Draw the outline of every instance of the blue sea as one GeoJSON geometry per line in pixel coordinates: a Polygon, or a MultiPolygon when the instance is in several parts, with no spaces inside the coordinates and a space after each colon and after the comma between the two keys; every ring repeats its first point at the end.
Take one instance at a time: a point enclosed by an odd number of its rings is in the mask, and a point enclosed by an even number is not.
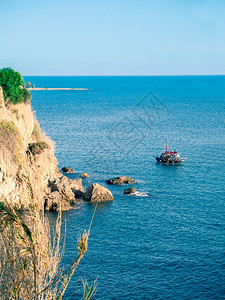
{"type": "MultiPolygon", "coordinates": [[[[37,87],[69,87],[90,89],[82,91],[32,91],[32,106],[44,132],[55,142],[55,153],[59,163],[58,167],[69,166],[76,170],[69,178],[77,178],[85,171],[91,176],[83,180],[84,188],[93,183],[98,183],[109,188],[114,196],[114,202],[98,205],[92,226],[87,253],[78,268],[65,295],[65,300],[82,298],[82,278],[91,281],[97,279],[98,283],[95,299],[225,299],[225,129],[225,76],[182,76],[66,77],[24,77],[37,87]],[[177,149],[187,160],[180,165],[172,166],[157,164],[154,156],[164,149],[167,136],[170,149],[177,149]],[[135,184],[127,186],[108,186],[104,180],[122,175],[130,176],[137,180],[135,184]],[[137,195],[124,195],[123,190],[134,185],[137,191],[137,195]]],[[[64,262],[65,266],[69,265],[77,253],[76,245],[78,236],[84,229],[88,229],[95,206],[91,204],[80,202],[78,209],[63,213],[63,218],[67,220],[66,239],[64,262]]],[[[50,219],[56,216],[50,213],[50,219]]]]}

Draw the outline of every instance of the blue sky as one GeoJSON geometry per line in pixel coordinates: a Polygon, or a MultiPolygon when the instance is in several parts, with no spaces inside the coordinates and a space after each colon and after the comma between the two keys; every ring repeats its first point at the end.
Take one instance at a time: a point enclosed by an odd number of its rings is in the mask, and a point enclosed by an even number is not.
{"type": "Polygon", "coordinates": [[[17,0],[3,0],[1,4],[0,51],[0,68],[9,66],[19,71],[24,75],[158,75],[225,74],[225,1],[221,0],[117,0],[110,1],[92,0],[41,0],[37,1],[17,0]]]}

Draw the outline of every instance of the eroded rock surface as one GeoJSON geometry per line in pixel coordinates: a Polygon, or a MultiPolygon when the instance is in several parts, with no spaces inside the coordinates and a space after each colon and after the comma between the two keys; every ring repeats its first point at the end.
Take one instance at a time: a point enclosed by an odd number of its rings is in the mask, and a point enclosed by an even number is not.
{"type": "Polygon", "coordinates": [[[51,191],[52,192],[56,191],[60,193],[66,199],[71,203],[75,203],[75,198],[82,198],[84,194],[84,189],[82,185],[82,179],[78,178],[74,180],[68,178],[64,176],[62,176],[60,177],[49,183],[49,184],[51,191]]]}
{"type": "Polygon", "coordinates": [[[60,211],[58,210],[64,211],[69,210],[72,208],[69,202],[62,197],[64,196],[57,191],[54,191],[49,194],[45,195],[44,200],[44,208],[45,210],[54,211],[60,211]]]}
{"type": "Polygon", "coordinates": [[[133,178],[124,176],[121,176],[111,179],[106,180],[107,183],[112,185],[116,185],[127,184],[135,183],[135,180],[133,178]]]}
{"type": "Polygon", "coordinates": [[[85,201],[96,202],[106,202],[113,201],[114,199],[112,194],[110,190],[109,190],[103,186],[100,185],[96,183],[95,183],[88,187],[84,195],[84,199],[85,201]]]}

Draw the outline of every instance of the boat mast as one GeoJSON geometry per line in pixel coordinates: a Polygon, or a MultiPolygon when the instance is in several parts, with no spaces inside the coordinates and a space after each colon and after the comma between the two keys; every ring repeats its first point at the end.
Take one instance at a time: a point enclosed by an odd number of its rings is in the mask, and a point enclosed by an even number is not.
{"type": "Polygon", "coordinates": [[[166,136],[166,150],[168,150],[168,138],[166,136]]]}

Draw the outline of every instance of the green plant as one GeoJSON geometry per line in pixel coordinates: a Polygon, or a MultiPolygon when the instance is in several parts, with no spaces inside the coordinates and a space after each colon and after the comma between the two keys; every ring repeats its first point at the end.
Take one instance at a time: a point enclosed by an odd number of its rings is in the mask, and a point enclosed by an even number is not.
{"type": "Polygon", "coordinates": [[[4,68],[0,70],[0,85],[1,87],[2,85],[4,98],[6,103],[11,103],[15,104],[28,101],[31,99],[31,95],[29,91],[26,89],[24,81],[20,73],[15,71],[11,68],[4,68]]]}
{"type": "Polygon", "coordinates": [[[94,297],[97,284],[97,279],[93,282],[92,282],[90,286],[89,286],[87,281],[82,281],[84,293],[83,294],[83,300],[89,300],[93,298],[94,297]]]}
{"type": "Polygon", "coordinates": [[[26,83],[26,87],[29,88],[31,86],[31,82],[29,81],[26,83]]]}
{"type": "Polygon", "coordinates": [[[42,142],[38,142],[29,144],[29,150],[33,155],[40,154],[46,149],[49,149],[49,145],[45,142],[44,141],[42,142]]]}
{"type": "Polygon", "coordinates": [[[9,137],[11,135],[16,135],[17,131],[17,129],[14,124],[13,122],[9,122],[3,121],[1,122],[0,123],[0,135],[4,137],[5,138],[9,137]]]}

